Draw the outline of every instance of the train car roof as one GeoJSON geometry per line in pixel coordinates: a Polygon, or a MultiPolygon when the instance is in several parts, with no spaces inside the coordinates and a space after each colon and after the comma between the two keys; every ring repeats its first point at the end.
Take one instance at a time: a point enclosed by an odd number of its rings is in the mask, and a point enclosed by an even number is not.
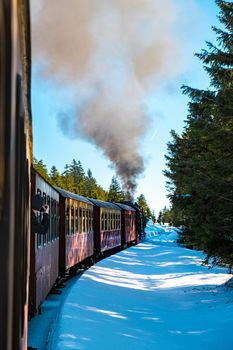
{"type": "Polygon", "coordinates": [[[135,208],[130,206],[123,203],[120,203],[116,202],[115,204],[121,208],[122,209],[129,211],[136,211],[135,208]]]}
{"type": "Polygon", "coordinates": [[[137,202],[127,201],[122,202],[124,203],[119,203],[122,204],[129,206],[133,208],[137,211],[138,210],[140,210],[140,207],[137,202]]]}
{"type": "Polygon", "coordinates": [[[89,204],[93,205],[93,203],[87,198],[73,193],[66,190],[60,188],[56,186],[53,187],[58,191],[61,196],[65,198],[69,198],[79,201],[89,204]]]}
{"type": "Polygon", "coordinates": [[[115,203],[111,202],[105,202],[100,200],[89,198],[88,198],[92,203],[98,207],[105,208],[114,209],[116,210],[120,210],[119,205],[118,207],[115,203]]]}

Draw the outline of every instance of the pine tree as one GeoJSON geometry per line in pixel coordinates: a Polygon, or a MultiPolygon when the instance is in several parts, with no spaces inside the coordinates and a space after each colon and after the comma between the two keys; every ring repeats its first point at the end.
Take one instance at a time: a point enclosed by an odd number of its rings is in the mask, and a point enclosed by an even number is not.
{"type": "Polygon", "coordinates": [[[152,215],[151,211],[148,205],[144,194],[142,194],[138,197],[137,198],[137,202],[141,209],[142,209],[144,216],[148,219],[149,219],[153,216],[152,215]]]}
{"type": "Polygon", "coordinates": [[[85,195],[85,172],[80,161],[77,162],[74,158],[70,166],[69,167],[69,175],[73,177],[74,185],[74,192],[80,195],[85,195]]]}
{"type": "Polygon", "coordinates": [[[49,176],[52,184],[54,185],[62,188],[63,186],[62,176],[60,174],[55,166],[52,166],[50,172],[49,176]]]}
{"type": "Polygon", "coordinates": [[[67,165],[66,163],[64,172],[62,174],[62,181],[64,185],[64,189],[66,189],[68,191],[76,193],[75,192],[75,188],[76,190],[74,178],[72,172],[71,174],[70,168],[68,164],[67,165]]]}
{"type": "Polygon", "coordinates": [[[84,181],[84,196],[92,198],[96,198],[97,183],[95,178],[94,178],[90,169],[88,169],[87,174],[84,181]]]}
{"type": "Polygon", "coordinates": [[[120,202],[124,201],[126,197],[124,192],[121,187],[120,184],[115,176],[114,176],[111,181],[111,182],[108,193],[108,201],[119,202],[120,202]]]}
{"type": "Polygon", "coordinates": [[[38,172],[38,173],[48,181],[49,181],[49,177],[46,165],[44,164],[42,160],[37,161],[37,160],[34,156],[33,161],[33,166],[38,172]]]}
{"type": "Polygon", "coordinates": [[[184,224],[187,228],[185,239],[187,245],[203,249],[206,253],[208,262],[210,257],[213,263],[233,265],[233,165],[232,161],[233,137],[233,43],[233,3],[225,1],[216,1],[220,8],[220,22],[224,25],[225,30],[213,28],[217,36],[218,48],[207,41],[208,50],[204,50],[196,56],[203,61],[204,67],[210,77],[211,85],[208,90],[201,90],[183,86],[183,92],[190,97],[189,114],[183,134],[179,137],[173,130],[172,135],[173,141],[168,144],[168,153],[166,157],[169,170],[164,173],[170,180],[168,184],[169,195],[173,206],[173,216],[177,223],[184,224]]]}

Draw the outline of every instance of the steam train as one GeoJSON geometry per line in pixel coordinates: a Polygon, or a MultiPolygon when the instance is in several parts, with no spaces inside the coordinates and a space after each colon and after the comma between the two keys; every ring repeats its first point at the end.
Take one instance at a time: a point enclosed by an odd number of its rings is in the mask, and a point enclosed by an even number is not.
{"type": "MultiPolygon", "coordinates": [[[[31,317],[40,310],[40,306],[56,282],[66,274],[73,275],[79,268],[88,267],[97,261],[107,256],[138,242],[141,236],[143,228],[142,223],[142,214],[138,206],[132,203],[120,203],[106,202],[95,199],[86,198],[57,187],[51,186],[40,174],[33,170],[31,175],[32,187],[32,194],[38,194],[43,197],[44,204],[50,205],[50,225],[46,235],[36,234],[31,236],[30,273],[29,313],[31,317]]],[[[44,214],[38,211],[38,217],[44,214]]]]}
{"type": "Polygon", "coordinates": [[[94,262],[104,256],[135,242],[140,229],[140,217],[138,208],[131,205],[108,203],[81,197],[63,190],[51,186],[35,172],[31,173],[32,153],[32,126],[30,88],[31,66],[30,21],[29,0],[0,0],[0,41],[1,45],[0,56],[0,276],[0,349],[9,350],[27,350],[27,340],[28,314],[33,315],[39,308],[58,276],[62,275],[65,271],[74,272],[80,265],[94,262]],[[44,236],[30,233],[30,211],[31,194],[40,192],[44,199],[50,206],[51,210],[49,232],[44,236]]]}

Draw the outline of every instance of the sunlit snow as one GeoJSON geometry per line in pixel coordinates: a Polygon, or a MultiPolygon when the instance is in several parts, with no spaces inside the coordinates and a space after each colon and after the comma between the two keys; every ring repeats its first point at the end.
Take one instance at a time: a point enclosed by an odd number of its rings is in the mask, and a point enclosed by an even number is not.
{"type": "Polygon", "coordinates": [[[111,350],[117,349],[128,350],[161,350],[203,350],[232,350],[233,338],[232,330],[233,318],[233,290],[225,284],[232,276],[228,274],[226,269],[217,267],[212,269],[202,265],[204,255],[200,252],[187,249],[176,245],[177,232],[175,228],[148,223],[146,230],[146,240],[138,245],[123,251],[100,262],[78,277],[74,278],[63,291],[61,296],[50,296],[42,308],[43,314],[30,322],[29,329],[29,342],[31,346],[37,346],[38,350],[42,350],[46,340],[42,341],[38,334],[38,328],[41,335],[47,333],[42,329],[49,317],[52,322],[49,332],[45,349],[50,350],[60,350],[64,349],[111,350]],[[53,317],[48,311],[53,300],[61,302],[57,307],[53,307],[53,317]]]}

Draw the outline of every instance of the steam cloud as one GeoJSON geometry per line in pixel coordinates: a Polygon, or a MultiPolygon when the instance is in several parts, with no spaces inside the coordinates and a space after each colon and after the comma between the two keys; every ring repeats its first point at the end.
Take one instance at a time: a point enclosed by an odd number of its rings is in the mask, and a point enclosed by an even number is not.
{"type": "Polygon", "coordinates": [[[75,135],[80,136],[100,147],[104,153],[113,163],[125,189],[131,194],[135,191],[137,178],[144,171],[144,161],[140,151],[143,138],[150,123],[150,119],[146,104],[147,93],[166,76],[177,73],[177,57],[179,53],[179,47],[172,33],[176,22],[175,9],[171,0],[68,0],[31,0],[33,59],[41,64],[40,74],[57,82],[75,87],[75,93],[74,104],[76,108],[75,117],[70,117],[66,120],[62,119],[64,126],[63,131],[67,133],[67,124],[75,135]]]}

